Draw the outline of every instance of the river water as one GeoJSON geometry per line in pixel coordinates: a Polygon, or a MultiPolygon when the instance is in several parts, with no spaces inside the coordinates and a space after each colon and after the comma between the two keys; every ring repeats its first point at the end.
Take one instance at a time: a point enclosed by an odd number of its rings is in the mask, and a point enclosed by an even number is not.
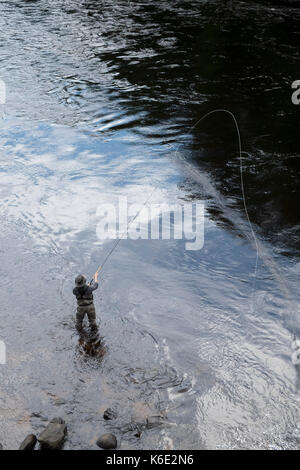
{"type": "Polygon", "coordinates": [[[7,95],[0,130],[1,188],[1,308],[0,339],[6,343],[7,363],[0,366],[0,441],[6,449],[16,449],[27,433],[39,433],[51,417],[62,416],[69,426],[65,449],[91,449],[102,432],[115,432],[121,449],[298,449],[300,436],[299,401],[299,372],[291,362],[291,338],[300,333],[299,300],[299,108],[291,103],[291,83],[299,77],[299,9],[296,2],[182,1],[0,0],[0,78],[5,82],[7,95]],[[205,203],[204,247],[199,251],[186,251],[184,240],[122,240],[102,272],[95,302],[106,352],[102,359],[89,357],[82,352],[74,326],[75,302],[72,293],[74,278],[80,271],[91,276],[115,242],[100,240],[96,232],[98,206],[126,195],[131,203],[143,203],[150,196],[153,203],[181,204],[193,201],[205,203]],[[241,185],[241,171],[236,130],[230,114],[216,113],[194,126],[204,114],[220,107],[235,114],[241,132],[245,200],[256,239],[246,217],[241,185]],[[144,426],[146,417],[162,414],[164,425],[147,430],[144,426]],[[108,406],[118,412],[116,420],[105,422],[101,416],[108,406]]]}

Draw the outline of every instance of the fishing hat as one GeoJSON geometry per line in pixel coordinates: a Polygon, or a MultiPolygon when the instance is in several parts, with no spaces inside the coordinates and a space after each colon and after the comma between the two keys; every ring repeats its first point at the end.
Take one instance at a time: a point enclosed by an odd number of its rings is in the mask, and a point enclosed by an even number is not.
{"type": "Polygon", "coordinates": [[[86,283],[86,277],[83,275],[82,274],[78,275],[75,279],[75,285],[78,287],[83,287],[86,283]]]}

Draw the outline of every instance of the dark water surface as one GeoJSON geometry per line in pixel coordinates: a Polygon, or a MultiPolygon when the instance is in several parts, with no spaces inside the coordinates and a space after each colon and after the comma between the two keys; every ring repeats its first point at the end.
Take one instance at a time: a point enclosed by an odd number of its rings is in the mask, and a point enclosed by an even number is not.
{"type": "Polygon", "coordinates": [[[291,103],[291,83],[299,78],[300,10],[298,2],[165,1],[9,0],[0,2],[0,77],[7,85],[7,98],[0,130],[1,310],[0,337],[7,346],[7,366],[0,365],[0,442],[8,449],[17,447],[27,433],[40,431],[50,417],[63,416],[68,424],[67,449],[92,449],[101,432],[115,432],[123,449],[143,448],[214,449],[240,448],[295,449],[299,447],[299,373],[290,361],[292,334],[300,334],[299,301],[299,108],[291,103]],[[126,195],[130,202],[144,202],[156,187],[150,202],[175,204],[187,201],[206,201],[205,243],[201,251],[187,251],[182,240],[123,240],[106,265],[95,301],[108,353],[101,360],[83,355],[74,328],[73,279],[81,271],[91,276],[113,244],[96,238],[97,206],[126,195]],[[235,113],[242,135],[245,194],[249,214],[257,239],[258,265],[255,273],[256,247],[245,214],[241,186],[237,135],[230,115],[216,114],[192,127],[206,112],[222,107],[235,113]],[[135,435],[148,416],[161,414],[167,419],[160,428],[144,429],[140,438],[135,435]],[[117,409],[119,418],[106,424],[101,417],[107,406],[117,409]]]}

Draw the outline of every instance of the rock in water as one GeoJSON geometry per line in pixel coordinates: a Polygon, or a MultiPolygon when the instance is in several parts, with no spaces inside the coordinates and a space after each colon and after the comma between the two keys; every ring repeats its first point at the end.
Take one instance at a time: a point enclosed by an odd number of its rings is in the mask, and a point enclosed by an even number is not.
{"type": "Polygon", "coordinates": [[[295,350],[294,350],[291,356],[292,361],[293,365],[297,366],[300,365],[300,348],[295,350]]]}
{"type": "Polygon", "coordinates": [[[35,435],[31,434],[24,439],[19,448],[19,450],[34,450],[34,448],[36,444],[37,439],[35,435]]]}
{"type": "Polygon", "coordinates": [[[115,411],[114,411],[110,408],[108,408],[108,409],[104,411],[103,418],[106,420],[110,420],[115,419],[117,415],[115,411]]]}
{"type": "Polygon", "coordinates": [[[62,418],[53,418],[49,423],[45,429],[38,438],[42,449],[53,450],[59,450],[62,446],[67,430],[67,426],[62,418]]]}
{"type": "Polygon", "coordinates": [[[149,429],[156,427],[157,427],[164,424],[165,422],[165,418],[159,415],[157,416],[151,416],[147,417],[146,422],[146,427],[149,429]]]}
{"type": "Polygon", "coordinates": [[[98,447],[100,447],[104,449],[113,449],[117,448],[117,441],[116,437],[112,434],[102,434],[104,435],[100,436],[96,443],[98,447]]]}
{"type": "Polygon", "coordinates": [[[294,339],[291,346],[293,350],[295,350],[300,349],[300,340],[295,339],[295,341],[294,339]]]}

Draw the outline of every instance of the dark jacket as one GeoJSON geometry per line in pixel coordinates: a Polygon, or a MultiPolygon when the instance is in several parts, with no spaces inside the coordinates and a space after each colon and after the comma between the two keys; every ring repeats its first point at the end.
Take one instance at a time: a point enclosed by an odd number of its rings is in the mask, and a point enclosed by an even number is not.
{"type": "Polygon", "coordinates": [[[78,306],[87,306],[92,304],[93,302],[93,291],[97,289],[99,284],[94,281],[92,281],[90,285],[86,285],[82,287],[76,287],[73,289],[73,293],[76,297],[78,306]]]}

